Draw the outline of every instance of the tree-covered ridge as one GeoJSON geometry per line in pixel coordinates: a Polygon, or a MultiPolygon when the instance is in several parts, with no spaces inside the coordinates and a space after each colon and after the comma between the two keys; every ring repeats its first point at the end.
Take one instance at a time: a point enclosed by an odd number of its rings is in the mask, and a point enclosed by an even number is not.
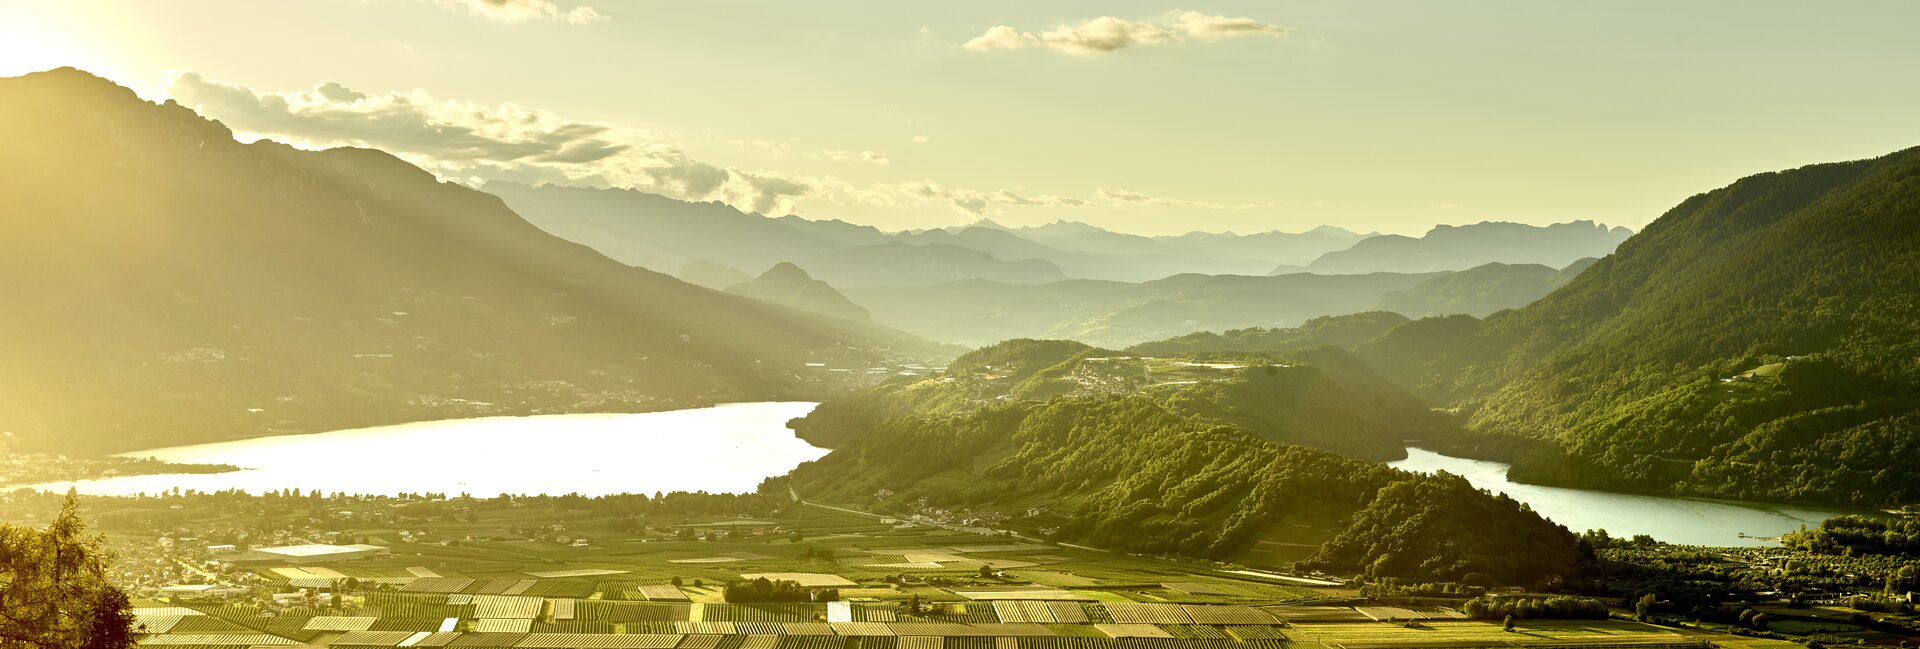
{"type": "Polygon", "coordinates": [[[1213,353],[1249,353],[1254,352],[1281,353],[1314,346],[1329,345],[1350,348],[1377,337],[1410,321],[1406,316],[1386,311],[1372,311],[1346,315],[1317,317],[1293,328],[1256,328],[1234,329],[1218,332],[1197,332],[1173,338],[1134,345],[1128,348],[1130,353],[1158,355],[1213,353]]]}
{"type": "Polygon", "coordinates": [[[1503,584],[1571,577],[1568,557],[1578,559],[1574,536],[1511,502],[1469,489],[1464,492],[1423,486],[1382,503],[1400,485],[1436,481],[1328,453],[1259,439],[1235,427],[1188,416],[1145,394],[1007,403],[958,416],[918,415],[890,420],[819,461],[804,464],[791,474],[789,484],[806,498],[858,505],[885,512],[910,512],[921,506],[1015,511],[1013,527],[1039,533],[1044,526],[1059,539],[1117,550],[1218,559],[1238,558],[1278,525],[1299,523],[1340,532],[1341,540],[1379,535],[1382,544],[1345,543],[1318,564],[1333,570],[1420,581],[1471,580],[1503,584]],[[1446,540],[1442,520],[1466,511],[1466,537],[1446,540]],[[1408,499],[1413,496],[1436,498],[1430,504],[1408,499]]]}
{"type": "Polygon", "coordinates": [[[1364,509],[1355,514],[1350,524],[1314,556],[1310,563],[1331,569],[1359,572],[1371,578],[1391,577],[1426,582],[1453,582],[1473,585],[1518,584],[1549,592],[1565,580],[1573,579],[1593,558],[1573,534],[1504,494],[1494,495],[1473,487],[1464,477],[1442,473],[1399,480],[1381,490],[1364,509]]]}
{"type": "Polygon", "coordinates": [[[346,148],[312,152],[265,140],[241,144],[229,129],[176,104],[146,103],[128,89],[71,68],[0,80],[0,268],[0,339],[11,343],[0,369],[0,431],[11,431],[18,449],[62,452],[121,451],[237,438],[485,415],[653,410],[720,401],[802,398],[826,391],[799,373],[807,361],[874,363],[933,347],[878,327],[778,308],[627,266],[538,230],[494,197],[450,183],[384,152],[346,148]]]}
{"type": "Polygon", "coordinates": [[[1560,269],[1538,264],[1513,264],[1491,263],[1427,280],[1411,288],[1386,294],[1379,303],[1378,309],[1416,318],[1432,316],[1462,314],[1484,317],[1497,312],[1527,305],[1565,284],[1595,262],[1598,258],[1584,258],[1560,269]]]}
{"type": "Polygon", "coordinates": [[[1357,348],[1362,357],[1422,395],[1463,404],[1479,443],[1499,444],[1501,438],[1544,440],[1545,450],[1519,454],[1515,470],[1529,479],[1693,494],[1869,505],[1910,500],[1916,495],[1907,477],[1920,471],[1915,429],[1920,414],[1920,270],[1920,148],[1873,159],[1757,175],[1685,201],[1562,288],[1528,307],[1477,320],[1454,318],[1410,323],[1357,348]]]}
{"type": "MultiPolygon", "coordinates": [[[[1910,557],[1920,557],[1920,517],[1889,518],[1848,515],[1826,519],[1818,527],[1788,534],[1782,540],[1788,547],[1823,554],[1871,555],[1900,555],[1910,557]]],[[[1920,571],[1920,566],[1914,566],[1907,574],[1911,576],[1920,571]]]]}
{"type": "Polygon", "coordinates": [[[956,360],[938,377],[900,379],[821,404],[812,414],[791,424],[801,437],[817,445],[837,448],[888,420],[902,416],[963,414],[1006,402],[1139,394],[1175,412],[1207,422],[1233,425],[1260,438],[1377,460],[1404,458],[1403,438],[1431,434],[1454,424],[1451,418],[1435,413],[1416,398],[1381,377],[1349,353],[1334,347],[1319,347],[1278,354],[1231,354],[1168,358],[1130,356],[1069,341],[1014,340],[972,352],[956,360]]]}

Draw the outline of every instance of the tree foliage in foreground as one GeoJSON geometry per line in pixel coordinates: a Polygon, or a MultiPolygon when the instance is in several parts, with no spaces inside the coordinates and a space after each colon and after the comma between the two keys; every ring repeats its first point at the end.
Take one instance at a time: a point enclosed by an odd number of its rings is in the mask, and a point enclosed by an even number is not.
{"type": "Polygon", "coordinates": [[[76,497],[70,494],[60,514],[46,530],[0,524],[0,647],[30,649],[120,649],[133,646],[133,617],[128,595],[107,581],[106,559],[97,537],[87,537],[77,511],[76,497]]]}

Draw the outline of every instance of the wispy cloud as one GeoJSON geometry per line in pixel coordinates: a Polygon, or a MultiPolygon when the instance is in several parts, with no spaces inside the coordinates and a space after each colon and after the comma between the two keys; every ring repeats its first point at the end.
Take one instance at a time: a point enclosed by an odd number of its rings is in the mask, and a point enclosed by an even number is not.
{"type": "Polygon", "coordinates": [[[549,0],[430,0],[441,6],[455,10],[463,10],[472,15],[503,23],[546,22],[563,22],[575,25],[585,25],[607,20],[607,16],[591,6],[581,5],[565,8],[549,0]]]}
{"type": "Polygon", "coordinates": [[[472,102],[436,99],[421,89],[368,94],[329,80],[304,91],[266,92],[188,72],[171,77],[165,88],[170,97],[240,131],[309,146],[368,146],[395,153],[444,177],[465,180],[480,178],[597,186],[633,187],[689,200],[719,200],[740,208],[768,214],[791,213],[797,200],[816,191],[817,180],[770,171],[724,167],[695,159],[676,144],[650,132],[564,118],[553,113],[509,103],[489,106],[472,102]]]}
{"type": "Polygon", "coordinates": [[[891,164],[891,160],[884,153],[870,150],[855,152],[836,150],[825,150],[813,155],[814,159],[839,162],[854,161],[870,163],[885,166],[891,164]]]}
{"type": "Polygon", "coordinates": [[[1261,206],[1253,204],[1226,204],[1151,195],[1135,191],[1097,188],[1091,197],[1084,198],[1046,194],[1028,195],[1016,186],[988,192],[947,187],[932,181],[921,181],[877,185],[876,189],[899,197],[910,203],[943,202],[962,214],[975,217],[999,214],[1009,207],[1074,208],[1108,208],[1171,207],[1200,210],[1242,210],[1261,206]]]}
{"type": "MultiPolygon", "coordinates": [[[[1194,210],[1232,210],[1253,207],[1151,195],[1130,190],[1098,188],[1088,197],[1030,193],[1017,186],[986,191],[948,186],[932,180],[858,185],[829,174],[812,175],[727,166],[698,159],[661,134],[614,125],[569,119],[549,111],[507,103],[492,105],[435,98],[423,89],[369,93],[330,80],[293,92],[262,91],[189,72],[172,76],[164,86],[168,96],[247,135],[269,137],[308,147],[365,146],[392,152],[444,178],[475,184],[483,180],[632,188],[686,200],[723,202],[744,210],[770,215],[797,214],[802,203],[907,210],[939,203],[970,219],[1003,213],[1007,209],[1170,208],[1194,210]]],[[[883,152],[828,150],[804,156],[812,160],[891,164],[883,152]]],[[[795,140],[738,140],[734,143],[785,153],[795,140]]]]}
{"type": "Polygon", "coordinates": [[[1074,54],[1093,54],[1113,52],[1132,46],[1172,43],[1191,39],[1207,41],[1246,36],[1282,36],[1289,32],[1287,28],[1244,17],[1231,17],[1204,14],[1196,11],[1179,11],[1166,14],[1156,21],[1135,21],[1109,16],[1102,16],[1074,24],[1063,24],[1044,31],[1031,32],[1004,25],[990,27],[985,33],[962,44],[963,48],[975,51],[1007,50],[1043,47],[1074,54]]]}

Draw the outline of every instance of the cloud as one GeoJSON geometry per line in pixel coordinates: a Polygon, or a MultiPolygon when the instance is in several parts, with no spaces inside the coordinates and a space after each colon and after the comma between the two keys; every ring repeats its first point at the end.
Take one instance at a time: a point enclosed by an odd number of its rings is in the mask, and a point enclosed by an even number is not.
{"type": "Polygon", "coordinates": [[[591,6],[581,5],[566,10],[548,0],[433,0],[438,4],[449,9],[464,10],[470,14],[501,23],[548,22],[564,22],[575,25],[585,25],[609,19],[591,6]]]}
{"type": "Polygon", "coordinates": [[[1209,15],[1194,11],[1170,12],[1154,22],[1133,21],[1105,15],[1072,25],[1059,25],[1049,30],[1038,32],[1024,32],[1007,25],[989,27],[985,33],[962,44],[963,49],[977,51],[1007,50],[1043,47],[1074,54],[1092,54],[1112,52],[1132,46],[1172,43],[1192,39],[1207,41],[1251,35],[1283,36],[1288,32],[1287,28],[1261,22],[1250,18],[1209,15]]]}
{"type": "Polygon", "coordinates": [[[386,150],[447,178],[478,178],[641,189],[687,200],[724,202],[736,207],[768,214],[792,213],[798,201],[816,192],[818,180],[766,170],[745,170],[716,165],[692,158],[678,145],[649,132],[563,118],[553,113],[509,103],[494,105],[435,99],[422,89],[374,94],[357,91],[337,82],[325,81],[306,91],[263,92],[189,72],[172,77],[164,86],[170,98],[243,132],[314,147],[363,146],[386,150]]]}
{"type": "Polygon", "coordinates": [[[853,161],[870,163],[885,166],[891,163],[890,159],[883,153],[871,150],[856,152],[852,152],[836,150],[826,150],[813,155],[814,159],[840,162],[853,161]]]}
{"type": "MultiPolygon", "coordinates": [[[[877,185],[875,189],[910,203],[943,202],[964,215],[978,217],[1001,213],[1006,207],[1090,208],[1171,207],[1202,210],[1242,210],[1260,206],[1252,204],[1228,204],[1155,196],[1133,191],[1098,188],[1090,199],[1047,194],[1027,195],[1016,187],[987,192],[948,187],[929,180],[902,183],[877,185]]],[[[891,201],[890,206],[903,201],[891,201]]]]}
{"type": "Polygon", "coordinates": [[[1099,188],[1095,189],[1095,201],[1105,205],[1120,207],[1143,206],[1160,206],[1212,210],[1234,210],[1249,209],[1258,206],[1253,204],[1236,204],[1232,205],[1167,197],[1155,196],[1129,190],[1099,188]]]}
{"type": "MultiPolygon", "coordinates": [[[[648,131],[569,119],[551,112],[507,103],[495,105],[437,99],[420,89],[379,93],[362,92],[335,81],[325,81],[303,91],[266,92],[188,72],[171,77],[164,86],[168,96],[206,116],[223,121],[243,136],[270,137],[306,147],[363,146],[389,151],[444,178],[476,184],[489,180],[637,189],[684,200],[723,202],[740,209],[771,215],[797,214],[805,201],[901,210],[941,203],[973,219],[1012,209],[1055,209],[1163,207],[1210,210],[1244,209],[1252,207],[1156,196],[1128,190],[1099,188],[1089,197],[1028,193],[1017,185],[989,191],[952,187],[930,180],[860,186],[830,175],[815,176],[726,166],[695,158],[674,142],[648,131]]],[[[813,159],[891,164],[883,152],[828,150],[811,155],[813,159]]],[[[738,143],[784,152],[793,141],[746,140],[738,143]]]]}
{"type": "Polygon", "coordinates": [[[911,142],[914,144],[924,144],[930,142],[930,137],[923,135],[917,135],[912,137],[911,142]]]}

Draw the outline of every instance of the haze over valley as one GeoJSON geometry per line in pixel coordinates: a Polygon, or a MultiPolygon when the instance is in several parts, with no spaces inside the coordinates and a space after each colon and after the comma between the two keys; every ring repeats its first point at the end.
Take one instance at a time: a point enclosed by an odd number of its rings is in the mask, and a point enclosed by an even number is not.
{"type": "Polygon", "coordinates": [[[1920,643],[1920,153],[1908,114],[1920,88],[1888,81],[1919,59],[1908,5],[1470,3],[1301,6],[794,5],[508,0],[195,0],[176,6],[0,3],[0,550],[0,648],[479,647],[561,649],[1780,649],[1920,643]]]}

